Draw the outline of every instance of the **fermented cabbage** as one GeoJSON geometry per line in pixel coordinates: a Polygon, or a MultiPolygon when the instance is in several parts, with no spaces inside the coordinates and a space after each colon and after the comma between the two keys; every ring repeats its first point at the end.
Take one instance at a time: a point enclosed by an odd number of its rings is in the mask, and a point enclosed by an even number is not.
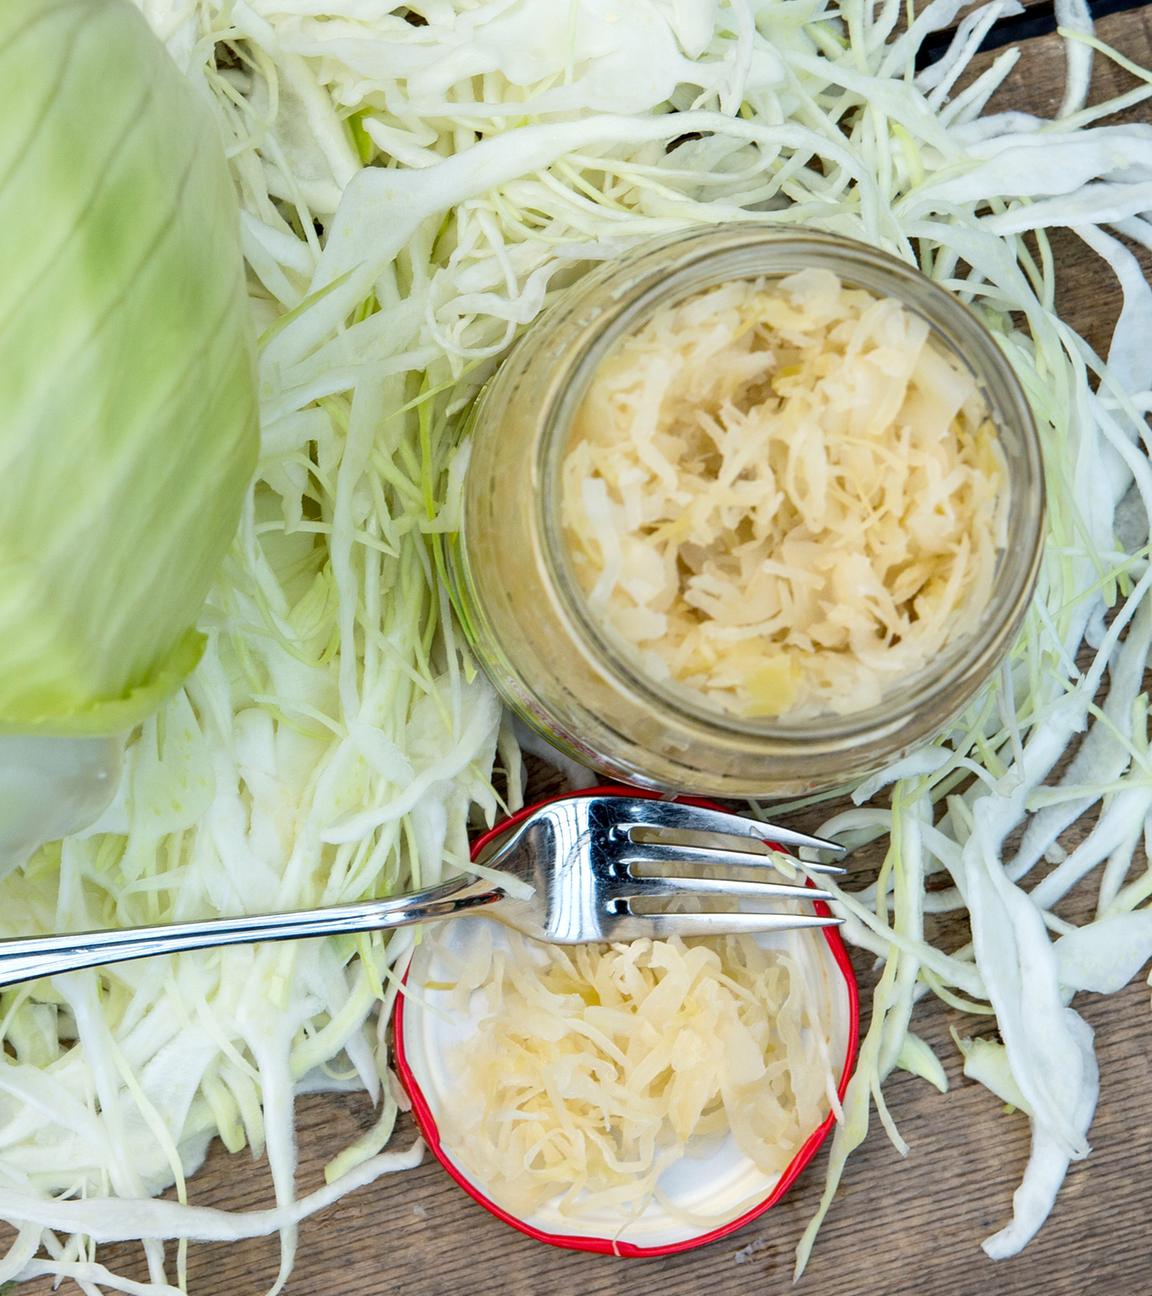
{"type": "Polygon", "coordinates": [[[479,992],[476,1031],[456,1049],[452,1064],[460,1082],[460,1100],[441,1122],[444,1148],[472,1172],[495,1202],[525,1216],[547,1201],[575,1216],[607,1208],[640,1210],[655,1192],[661,1173],[707,1140],[729,1136],[766,1176],[780,1175],[830,1110],[829,1028],[810,983],[790,953],[744,936],[704,940],[641,940],[608,946],[548,947],[515,936],[496,950],[471,989],[479,992]]]}
{"type": "Polygon", "coordinates": [[[659,310],[617,345],[597,371],[577,414],[563,467],[562,516],[572,563],[594,615],[635,654],[650,677],[687,687],[711,704],[746,717],[857,712],[877,704],[892,681],[904,681],[968,628],[989,597],[1004,529],[1008,492],[1002,453],[972,372],[934,341],[926,321],[897,301],[843,285],[833,272],[813,267],[777,282],[736,280],[659,310]]]}

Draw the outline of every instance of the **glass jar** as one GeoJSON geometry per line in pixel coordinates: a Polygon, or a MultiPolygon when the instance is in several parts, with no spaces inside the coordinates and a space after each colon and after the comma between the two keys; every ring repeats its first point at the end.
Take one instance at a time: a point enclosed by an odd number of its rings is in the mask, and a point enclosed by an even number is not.
{"type": "Polygon", "coordinates": [[[1035,584],[1043,539],[1044,493],[1039,439],[1025,394],[995,342],[971,309],[908,265],[867,245],[816,232],[731,225],[694,231],[644,246],[589,273],[527,332],[480,398],[475,413],[461,532],[453,544],[453,578],[465,628],[480,661],[509,705],[558,749],[614,778],[650,788],[730,797],[792,795],[853,780],[882,767],[946,726],[975,694],[1007,652],[1022,622],[1035,584]],[[784,718],[750,720],[705,707],[644,677],[592,620],[565,553],[560,523],[560,470],[571,423],[596,369],[614,343],[663,307],[728,280],[780,278],[808,267],[828,268],[846,284],[899,300],[930,323],[936,342],[955,354],[975,375],[999,435],[1009,481],[1007,533],[990,598],[978,623],[875,708],[844,716],[829,714],[790,723],[784,718]]]}

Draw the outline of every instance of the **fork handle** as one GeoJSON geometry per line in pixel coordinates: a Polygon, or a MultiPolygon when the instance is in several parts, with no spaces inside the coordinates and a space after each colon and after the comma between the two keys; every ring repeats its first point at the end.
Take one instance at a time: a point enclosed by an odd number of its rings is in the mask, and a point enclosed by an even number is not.
{"type": "Polygon", "coordinates": [[[463,877],[439,885],[392,898],[271,915],[253,915],[175,924],[0,940],[0,987],[57,974],[165,954],[266,941],[290,940],[388,929],[457,916],[502,900],[505,893],[490,883],[463,877]]]}

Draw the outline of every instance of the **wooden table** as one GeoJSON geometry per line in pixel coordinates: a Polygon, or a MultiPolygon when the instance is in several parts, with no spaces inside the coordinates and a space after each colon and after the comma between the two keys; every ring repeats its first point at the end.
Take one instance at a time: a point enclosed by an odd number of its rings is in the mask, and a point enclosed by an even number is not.
{"type": "MultiPolygon", "coordinates": [[[[952,1087],[947,1096],[900,1072],[887,1085],[888,1104],[912,1151],[903,1162],[877,1127],[851,1161],[799,1291],[814,1296],[1148,1296],[1152,1291],[1152,1024],[1148,988],[1140,981],[1107,1001],[1085,996],[1079,1004],[1098,1034],[1103,1089],[1088,1161],[1073,1167],[1053,1215],[1035,1242],[1014,1261],[993,1264],[982,1256],[979,1241],[1005,1223],[1029,1151],[1026,1120],[1002,1110],[986,1090],[962,1078],[949,1026],[969,1034],[989,1028],[931,1002],[919,1011],[917,1029],[944,1057],[952,1087]]],[[[302,1226],[299,1258],[287,1291],[294,1296],[546,1296],[691,1296],[705,1292],[762,1296],[790,1291],[793,1249],[821,1194],[826,1149],[780,1205],[735,1236],[683,1256],[642,1263],[557,1251],[522,1237],[471,1202],[433,1162],[365,1188],[302,1226]]],[[[277,1243],[268,1240],[191,1248],[189,1285],[194,1296],[255,1296],[270,1287],[276,1273],[277,1243]]],[[[301,1193],[321,1185],[324,1162],[375,1119],[364,1097],[316,1096],[300,1101],[301,1193]]],[[[1119,304],[1115,285],[1100,264],[1070,236],[1056,244],[1066,276],[1062,313],[1099,346],[1119,304]]],[[[197,1202],[238,1209],[264,1207],[273,1198],[265,1164],[215,1149],[191,1187],[197,1202]]],[[[1054,36],[1030,40],[1013,89],[999,103],[1051,113],[1059,102],[1063,54],[1054,36]]],[[[1100,23],[1102,37],[1146,65],[1152,62],[1152,10],[1116,14],[1100,23]]],[[[119,1247],[102,1253],[113,1269],[142,1275],[139,1247],[119,1247]]],[[[1100,87],[1108,94],[1128,84],[1123,74],[1101,68],[1100,87]]],[[[868,959],[856,960],[863,987],[871,983],[868,959]]],[[[21,1288],[31,1296],[47,1296],[47,1282],[21,1288]]],[[[403,1128],[394,1146],[406,1146],[412,1134],[403,1128]]]]}

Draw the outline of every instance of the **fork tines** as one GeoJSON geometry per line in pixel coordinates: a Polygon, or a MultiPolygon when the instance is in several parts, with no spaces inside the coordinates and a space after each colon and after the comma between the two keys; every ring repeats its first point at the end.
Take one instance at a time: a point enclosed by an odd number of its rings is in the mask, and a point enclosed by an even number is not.
{"type": "MultiPolygon", "coordinates": [[[[842,855],[846,849],[837,842],[751,819],[736,814],[678,802],[638,799],[632,802],[628,835],[635,842],[635,830],[674,831],[714,834],[775,845],[817,850],[842,855]]],[[[694,861],[745,867],[774,867],[772,856],[714,844],[707,847],[680,847],[668,846],[663,849],[690,852],[694,861]]],[[[803,865],[812,871],[836,874],[846,871],[840,866],[807,861],[803,865]]],[[[658,844],[645,842],[642,848],[649,853],[658,844]]],[[[659,862],[677,862],[670,859],[659,862]]]]}

